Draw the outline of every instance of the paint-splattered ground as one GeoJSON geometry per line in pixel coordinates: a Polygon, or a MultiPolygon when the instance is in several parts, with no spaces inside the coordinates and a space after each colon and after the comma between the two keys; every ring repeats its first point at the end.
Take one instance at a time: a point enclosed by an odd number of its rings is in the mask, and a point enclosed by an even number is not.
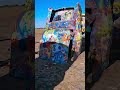
{"type": "MultiPolygon", "coordinates": [[[[74,63],[72,62],[67,63],[69,64],[63,65],[57,64],[49,62],[44,60],[40,60],[39,56],[40,55],[36,54],[36,84],[35,82],[36,86],[36,90],[85,90],[85,73],[84,75],[85,67],[85,63],[84,65],[85,57],[85,53],[82,53],[77,59],[74,63]]],[[[44,31],[41,29],[40,30],[36,30],[36,48],[35,50],[36,52],[39,51],[39,43],[38,43],[41,37],[41,33],[44,31]]]]}

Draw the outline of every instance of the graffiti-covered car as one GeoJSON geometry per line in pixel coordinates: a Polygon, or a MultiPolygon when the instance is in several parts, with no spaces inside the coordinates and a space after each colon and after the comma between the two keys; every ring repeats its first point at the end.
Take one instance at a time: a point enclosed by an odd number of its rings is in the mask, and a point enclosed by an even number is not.
{"type": "Polygon", "coordinates": [[[34,63],[35,65],[34,60],[35,41],[34,30],[34,15],[33,0],[27,0],[26,2],[25,9],[20,15],[17,19],[16,21],[17,25],[16,23],[16,28],[14,32],[12,33],[11,38],[11,55],[10,68],[10,72],[11,76],[27,79],[33,79],[34,77],[34,63]]]}
{"type": "Polygon", "coordinates": [[[45,30],[40,41],[40,49],[39,56],[41,59],[48,60],[52,61],[56,63],[66,63],[68,60],[70,58],[76,54],[80,53],[80,48],[82,36],[83,32],[82,34],[82,13],[81,9],[80,4],[76,4],[78,5],[74,8],[75,7],[63,8],[57,10],[49,9],[49,13],[48,16],[45,30]]]}

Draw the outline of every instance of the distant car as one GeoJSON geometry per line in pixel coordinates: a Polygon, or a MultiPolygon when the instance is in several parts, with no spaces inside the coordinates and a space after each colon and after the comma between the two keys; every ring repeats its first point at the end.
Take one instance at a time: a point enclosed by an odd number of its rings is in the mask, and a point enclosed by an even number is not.
{"type": "Polygon", "coordinates": [[[40,40],[40,49],[39,56],[41,59],[50,60],[57,63],[65,63],[69,60],[68,59],[72,57],[74,53],[75,52],[79,53],[80,52],[82,37],[84,32],[83,31],[84,25],[82,25],[82,13],[81,9],[80,4],[77,4],[77,6],[75,8],[73,7],[58,9],[58,10],[49,9],[49,13],[48,16],[45,30],[42,36],[42,40],[40,40]]]}

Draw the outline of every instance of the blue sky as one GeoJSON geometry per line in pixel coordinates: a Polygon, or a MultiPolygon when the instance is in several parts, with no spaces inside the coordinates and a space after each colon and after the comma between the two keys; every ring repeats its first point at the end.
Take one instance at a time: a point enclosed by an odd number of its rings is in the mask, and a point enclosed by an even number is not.
{"type": "Polygon", "coordinates": [[[81,4],[82,12],[85,13],[85,0],[35,0],[35,28],[41,28],[45,27],[46,20],[48,13],[48,8],[51,8],[56,9],[64,7],[75,7],[77,2],[79,2],[81,4]]]}

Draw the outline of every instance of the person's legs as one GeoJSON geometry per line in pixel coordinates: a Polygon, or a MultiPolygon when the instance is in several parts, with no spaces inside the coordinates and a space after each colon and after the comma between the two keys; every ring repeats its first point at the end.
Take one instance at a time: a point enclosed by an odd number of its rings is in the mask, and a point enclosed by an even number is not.
{"type": "Polygon", "coordinates": [[[72,54],[72,44],[73,42],[74,41],[70,40],[69,48],[68,59],[71,59],[72,55],[71,52],[72,54]]]}

